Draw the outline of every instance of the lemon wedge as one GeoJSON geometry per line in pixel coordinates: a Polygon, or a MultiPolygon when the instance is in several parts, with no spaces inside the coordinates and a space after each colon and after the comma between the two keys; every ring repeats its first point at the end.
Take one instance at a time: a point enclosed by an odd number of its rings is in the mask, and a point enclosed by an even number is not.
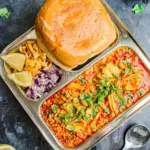
{"type": "Polygon", "coordinates": [[[0,150],[17,150],[15,148],[10,145],[6,144],[0,144],[0,150]]]}
{"type": "Polygon", "coordinates": [[[10,67],[9,69],[8,63],[7,65],[4,61],[4,65],[5,71],[8,73],[6,74],[11,74],[12,73],[10,67]]]}
{"type": "Polygon", "coordinates": [[[23,68],[25,63],[25,55],[18,53],[12,53],[7,55],[1,56],[1,57],[4,61],[14,69],[18,71],[22,71],[23,68]]]}
{"type": "Polygon", "coordinates": [[[16,85],[23,87],[28,87],[32,85],[32,76],[31,72],[26,71],[22,71],[24,72],[21,72],[10,74],[7,75],[9,79],[13,81],[16,85]]]}

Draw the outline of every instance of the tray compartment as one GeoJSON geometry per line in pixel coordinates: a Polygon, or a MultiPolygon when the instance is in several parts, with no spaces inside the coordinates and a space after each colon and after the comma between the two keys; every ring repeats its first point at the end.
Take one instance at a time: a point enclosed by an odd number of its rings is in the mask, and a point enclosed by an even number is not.
{"type": "MultiPolygon", "coordinates": [[[[59,85],[59,86],[49,93],[46,97],[35,102],[31,101],[30,101],[25,97],[24,97],[16,86],[10,82],[9,82],[7,77],[6,76],[1,59],[0,62],[0,74],[5,83],[7,84],[9,88],[15,96],[18,101],[22,106],[35,124],[47,141],[54,149],[61,150],[67,149],[58,144],[59,142],[53,136],[50,132],[48,128],[40,117],[40,107],[42,103],[43,102],[49,97],[52,95],[84,71],[102,58],[109,54],[110,53],[115,49],[120,46],[128,46],[132,48],[139,56],[147,68],[150,70],[150,60],[140,46],[132,36],[128,30],[126,28],[121,21],[106,2],[105,0],[101,0],[101,1],[104,5],[109,13],[113,21],[118,28],[120,37],[119,38],[118,42],[113,47],[109,48],[103,52],[100,56],[98,56],[81,69],[82,70],[71,72],[64,72],[64,76],[63,80],[59,85]]],[[[77,149],[82,150],[89,148],[94,144],[100,140],[108,135],[116,129],[124,122],[137,112],[139,110],[143,108],[148,104],[149,104],[150,97],[150,93],[149,93],[129,109],[115,119],[107,125],[103,127],[100,131],[88,140],[82,145],[77,148],[77,149]]],[[[6,47],[2,53],[7,53],[11,48],[11,50],[23,43],[27,40],[32,39],[36,39],[34,28],[34,27],[18,38],[16,40],[6,47]]]]}
{"type": "MultiPolygon", "coordinates": [[[[144,106],[149,102],[150,94],[150,93],[147,93],[145,96],[140,99],[141,100],[136,101],[136,103],[131,105],[128,109],[124,111],[111,121],[107,124],[103,126],[100,130],[95,133],[90,137],[83,143],[74,149],[80,149],[78,150],[86,149],[90,147],[98,141],[102,139],[104,137],[109,134],[117,128],[118,128],[119,125],[125,121],[139,110],[139,106],[140,108],[144,106]]],[[[148,59],[144,57],[144,53],[139,49],[137,48],[135,44],[131,42],[133,40],[126,40],[126,41],[118,43],[116,47],[113,49],[108,53],[102,57],[100,58],[103,58],[110,54],[111,56],[111,53],[120,47],[128,47],[132,49],[141,60],[146,68],[149,70],[150,68],[150,61],[146,60],[148,59]],[[122,44],[125,43],[126,45],[122,44]],[[133,49],[136,48],[135,50],[133,49]]],[[[64,149],[66,149],[58,139],[56,135],[54,134],[53,130],[51,130],[43,119],[41,115],[40,110],[42,106],[42,104],[47,100],[43,100],[40,105],[39,108],[39,117],[45,126],[61,148],[64,149]]],[[[80,75],[79,73],[78,75],[80,75]]]]}

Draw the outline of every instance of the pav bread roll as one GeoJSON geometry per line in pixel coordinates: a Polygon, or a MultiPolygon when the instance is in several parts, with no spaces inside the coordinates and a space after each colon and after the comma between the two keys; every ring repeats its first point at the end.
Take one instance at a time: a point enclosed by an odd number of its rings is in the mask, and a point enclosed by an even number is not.
{"type": "Polygon", "coordinates": [[[103,5],[99,0],[46,0],[44,4],[41,8],[37,16],[35,25],[35,29],[38,43],[41,49],[47,53],[49,57],[53,57],[51,61],[57,61],[66,66],[70,68],[73,68],[84,62],[90,58],[98,54],[111,45],[118,37],[117,30],[110,17],[103,5]]]}

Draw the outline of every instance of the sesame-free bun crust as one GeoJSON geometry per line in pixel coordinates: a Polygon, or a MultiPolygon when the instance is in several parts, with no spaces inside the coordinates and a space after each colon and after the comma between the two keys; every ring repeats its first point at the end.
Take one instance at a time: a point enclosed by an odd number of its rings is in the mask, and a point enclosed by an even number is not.
{"type": "Polygon", "coordinates": [[[38,43],[41,49],[46,52],[52,61],[61,67],[62,66],[66,66],[66,68],[73,68],[84,62],[90,58],[98,54],[115,42],[118,37],[118,32],[109,15],[106,10],[102,4],[99,0],[47,0],[41,8],[37,16],[35,25],[35,29],[38,43]]]}

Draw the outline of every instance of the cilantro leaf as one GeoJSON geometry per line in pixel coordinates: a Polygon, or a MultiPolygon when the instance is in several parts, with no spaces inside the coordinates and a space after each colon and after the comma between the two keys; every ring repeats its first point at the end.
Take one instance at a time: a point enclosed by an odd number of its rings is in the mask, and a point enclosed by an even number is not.
{"type": "Polygon", "coordinates": [[[76,123],[81,121],[81,118],[77,118],[73,121],[75,122],[76,122],[76,123]]]}
{"type": "Polygon", "coordinates": [[[83,116],[84,120],[88,121],[90,119],[85,115],[83,116]]]}
{"type": "Polygon", "coordinates": [[[53,113],[56,113],[57,108],[59,107],[58,104],[54,104],[53,103],[52,108],[53,113]]]}
{"type": "Polygon", "coordinates": [[[100,103],[103,102],[104,96],[105,95],[99,95],[97,99],[99,104],[100,101],[100,103]]]}
{"type": "Polygon", "coordinates": [[[130,69],[128,68],[125,69],[125,74],[128,75],[130,75],[130,69]]]}
{"type": "Polygon", "coordinates": [[[132,12],[136,14],[141,13],[142,13],[144,8],[141,4],[137,4],[133,7],[132,12]]]}
{"type": "Polygon", "coordinates": [[[133,96],[132,92],[131,94],[130,92],[128,95],[129,98],[132,98],[133,96]]]}
{"type": "Polygon", "coordinates": [[[120,101],[120,106],[122,106],[126,105],[127,101],[126,99],[121,96],[118,96],[118,97],[120,101]]]}
{"type": "Polygon", "coordinates": [[[110,114],[110,112],[108,108],[107,107],[104,111],[105,113],[110,114]]]}
{"type": "Polygon", "coordinates": [[[135,67],[133,65],[129,64],[128,63],[128,68],[132,70],[133,71],[135,71],[135,67]]]}
{"type": "Polygon", "coordinates": [[[144,96],[144,91],[140,89],[139,91],[138,91],[141,96],[144,96]]]}
{"type": "Polygon", "coordinates": [[[80,82],[83,84],[87,82],[84,78],[79,78],[80,82]]]}
{"type": "Polygon", "coordinates": [[[86,94],[82,94],[80,95],[80,99],[83,100],[84,103],[86,103],[86,102],[90,105],[92,103],[92,99],[93,93],[88,94],[90,95],[86,94]]]}
{"type": "Polygon", "coordinates": [[[0,8],[0,17],[9,18],[10,17],[10,13],[7,8],[0,8]]]}
{"type": "Polygon", "coordinates": [[[100,84],[102,87],[108,87],[103,79],[102,81],[101,79],[100,84]]]}
{"type": "Polygon", "coordinates": [[[130,59],[127,59],[120,61],[125,64],[130,63],[131,63],[132,60],[130,59]]]}
{"type": "Polygon", "coordinates": [[[113,76],[119,80],[121,78],[119,74],[113,74],[113,76]]]}
{"type": "Polygon", "coordinates": [[[92,113],[92,117],[94,118],[98,112],[99,110],[99,106],[97,105],[98,106],[94,106],[92,113]]]}
{"type": "Polygon", "coordinates": [[[74,131],[75,129],[73,126],[69,125],[67,125],[66,128],[68,131],[74,131]]]}

